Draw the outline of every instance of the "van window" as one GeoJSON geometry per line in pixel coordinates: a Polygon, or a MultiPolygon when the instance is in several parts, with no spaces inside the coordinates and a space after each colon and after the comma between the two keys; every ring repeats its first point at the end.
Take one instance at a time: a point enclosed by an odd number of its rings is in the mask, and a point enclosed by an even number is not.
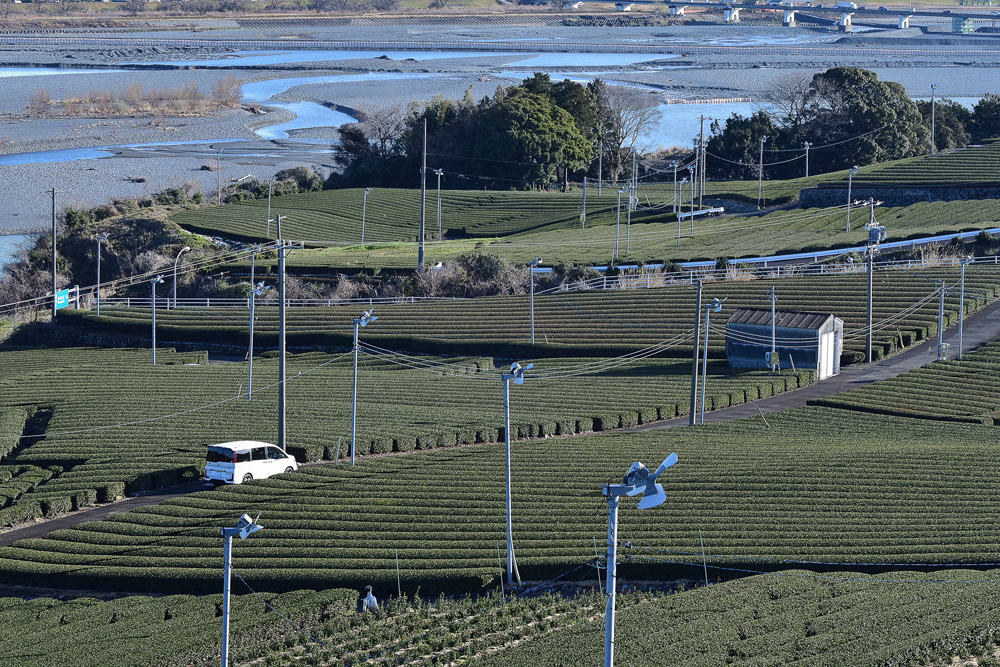
{"type": "Polygon", "coordinates": [[[231,463],[233,460],[233,453],[230,449],[215,447],[209,447],[206,458],[206,463],[231,463]]]}
{"type": "Polygon", "coordinates": [[[250,461],[250,450],[246,450],[248,451],[236,452],[235,457],[235,463],[245,463],[250,461]]]}
{"type": "Polygon", "coordinates": [[[280,448],[274,447],[267,447],[267,455],[269,459],[273,459],[278,460],[286,458],[280,448]]]}
{"type": "Polygon", "coordinates": [[[265,460],[266,456],[266,447],[256,447],[251,450],[252,454],[251,459],[255,461],[265,460]]]}

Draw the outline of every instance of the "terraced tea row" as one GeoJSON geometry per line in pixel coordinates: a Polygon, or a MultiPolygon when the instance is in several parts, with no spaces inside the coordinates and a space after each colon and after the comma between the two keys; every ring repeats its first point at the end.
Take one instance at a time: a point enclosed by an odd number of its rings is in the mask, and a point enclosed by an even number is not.
{"type": "MultiPolygon", "coordinates": [[[[994,509],[1000,498],[991,479],[999,460],[993,427],[933,422],[808,407],[768,417],[769,427],[757,419],[670,432],[669,443],[662,433],[622,434],[517,443],[513,448],[514,534],[522,576],[536,579],[567,570],[593,558],[595,538],[604,535],[606,516],[599,485],[621,475],[631,461],[657,462],[674,449],[682,461],[669,473],[667,505],[642,514],[626,506],[620,518],[620,541],[632,543],[634,552],[699,553],[699,530],[715,565],[747,567],[746,557],[868,564],[893,563],[994,562],[999,548],[994,509]]],[[[503,453],[498,447],[476,446],[364,461],[357,467],[327,465],[236,487],[194,494],[0,549],[0,580],[73,587],[91,586],[169,591],[198,589],[217,579],[219,539],[216,527],[243,512],[260,513],[266,529],[237,549],[235,566],[267,590],[395,584],[397,550],[402,586],[411,590],[477,589],[497,579],[496,545],[504,539],[503,453]]],[[[689,566],[630,560],[622,575],[658,578],[692,575],[689,566]]]]}
{"type": "MultiPolygon", "coordinates": [[[[59,467],[66,471],[16,498],[20,510],[0,511],[4,523],[44,516],[197,477],[207,444],[242,439],[275,440],[275,359],[260,359],[255,366],[254,401],[245,400],[246,364],[152,366],[129,350],[115,360],[105,352],[79,349],[60,352],[67,365],[0,382],[0,410],[8,404],[21,421],[4,441],[12,447],[19,439],[27,408],[43,404],[51,414],[43,438],[32,439],[4,463],[59,467]]],[[[358,425],[359,455],[441,447],[469,443],[491,443],[503,438],[499,376],[489,360],[420,360],[427,368],[399,358],[400,365],[363,355],[360,367],[358,425]]],[[[512,427],[516,438],[533,438],[631,426],[688,413],[689,364],[650,359],[627,366],[608,366],[600,359],[538,360],[538,372],[572,371],[583,376],[529,380],[513,397],[512,427]]],[[[343,459],[349,454],[352,374],[349,357],[313,354],[290,357],[288,447],[301,460],[343,459]]],[[[811,381],[809,372],[732,374],[725,366],[712,364],[706,409],[731,405],[792,389],[811,381]]],[[[16,364],[19,353],[8,353],[5,358],[16,364]]]]}
{"type": "Polygon", "coordinates": [[[1000,383],[997,379],[997,370],[1000,365],[1000,343],[993,342],[965,355],[961,361],[940,361],[891,379],[881,381],[824,398],[811,400],[810,404],[876,413],[944,420],[993,424],[1000,411],[1000,383]]]}
{"type": "Polygon", "coordinates": [[[945,186],[969,188],[978,187],[999,187],[1000,183],[995,176],[1000,165],[1000,141],[992,140],[982,145],[948,151],[934,156],[925,156],[903,160],[882,165],[874,165],[860,169],[852,180],[858,187],[881,186],[914,187],[926,186],[937,187],[945,186]]]}
{"type": "MultiPolygon", "coordinates": [[[[375,307],[379,321],[364,330],[363,339],[389,348],[514,357],[547,354],[617,355],[679,336],[689,336],[693,327],[695,290],[689,284],[662,288],[623,290],[583,290],[538,295],[535,299],[536,345],[531,347],[528,296],[507,296],[466,300],[387,304],[375,307]]],[[[854,362],[862,359],[866,308],[866,275],[859,273],[795,278],[705,283],[705,299],[729,297],[713,321],[722,324],[737,307],[770,307],[769,289],[776,286],[779,309],[832,313],[845,321],[845,361],[854,362]]],[[[924,339],[938,330],[934,279],[957,283],[959,268],[877,271],[874,290],[875,354],[877,359],[898,348],[924,339]]],[[[236,345],[245,344],[248,316],[244,310],[184,309],[157,312],[157,328],[162,341],[226,341],[236,345]]],[[[346,306],[294,308],[288,314],[289,344],[304,346],[343,346],[352,344],[351,320],[359,315],[361,304],[346,306]]],[[[84,311],[72,311],[64,318],[107,333],[125,331],[147,336],[149,329],[149,312],[139,309],[103,308],[100,319],[84,311]]],[[[971,313],[996,296],[1000,280],[1000,265],[973,265],[967,271],[966,310],[971,313]]],[[[255,339],[261,346],[276,346],[276,308],[260,305],[255,339]]],[[[955,324],[959,297],[954,291],[946,297],[946,327],[955,324]]],[[[709,339],[714,354],[721,354],[725,342],[717,332],[709,339]]],[[[692,348],[687,344],[673,348],[678,356],[689,356],[692,348]]]]}

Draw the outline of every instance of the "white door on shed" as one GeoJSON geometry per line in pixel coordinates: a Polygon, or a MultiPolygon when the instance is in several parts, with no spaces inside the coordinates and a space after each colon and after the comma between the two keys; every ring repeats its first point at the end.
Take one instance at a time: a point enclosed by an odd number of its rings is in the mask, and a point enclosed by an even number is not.
{"type": "Polygon", "coordinates": [[[820,361],[819,366],[819,375],[817,379],[822,380],[832,376],[834,373],[834,359],[835,347],[834,332],[821,333],[820,342],[820,347],[818,356],[820,361]]]}

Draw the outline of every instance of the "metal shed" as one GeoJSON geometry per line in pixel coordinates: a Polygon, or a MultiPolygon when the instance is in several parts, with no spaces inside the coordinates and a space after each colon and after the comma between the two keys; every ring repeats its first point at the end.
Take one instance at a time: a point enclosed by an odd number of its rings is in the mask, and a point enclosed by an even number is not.
{"type": "MultiPolygon", "coordinates": [[[[819,380],[839,374],[841,353],[843,349],[843,321],[831,314],[783,311],[776,311],[774,326],[775,346],[781,367],[793,366],[797,369],[815,369],[819,380]]],[[[767,369],[771,349],[772,323],[771,310],[739,308],[727,322],[726,351],[729,365],[734,368],[755,369],[767,369]]]]}

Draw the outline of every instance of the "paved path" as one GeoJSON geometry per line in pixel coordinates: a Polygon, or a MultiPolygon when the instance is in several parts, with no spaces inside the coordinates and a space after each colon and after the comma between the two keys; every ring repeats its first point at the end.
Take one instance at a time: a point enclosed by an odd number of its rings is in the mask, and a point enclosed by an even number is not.
{"type": "Polygon", "coordinates": [[[17,540],[41,537],[53,531],[72,527],[85,521],[99,520],[111,515],[143,506],[155,504],[163,500],[214,488],[210,482],[198,482],[161,489],[139,496],[131,497],[121,501],[97,506],[43,522],[30,524],[0,533],[0,546],[8,546],[17,540]]]}
{"type": "MultiPolygon", "coordinates": [[[[705,423],[727,422],[732,420],[794,408],[804,407],[809,400],[829,396],[855,387],[890,378],[920,367],[935,359],[937,340],[936,336],[927,341],[890,358],[871,365],[860,365],[844,368],[839,375],[800,389],[744,404],[705,413],[705,423]]],[[[966,318],[964,326],[963,347],[968,352],[1000,337],[1000,300],[966,318]]],[[[635,431],[645,431],[688,426],[689,416],[684,416],[669,420],[644,425],[628,430],[635,431]]],[[[958,330],[957,326],[945,332],[944,342],[951,344],[951,351],[958,351],[958,330]]]]}

